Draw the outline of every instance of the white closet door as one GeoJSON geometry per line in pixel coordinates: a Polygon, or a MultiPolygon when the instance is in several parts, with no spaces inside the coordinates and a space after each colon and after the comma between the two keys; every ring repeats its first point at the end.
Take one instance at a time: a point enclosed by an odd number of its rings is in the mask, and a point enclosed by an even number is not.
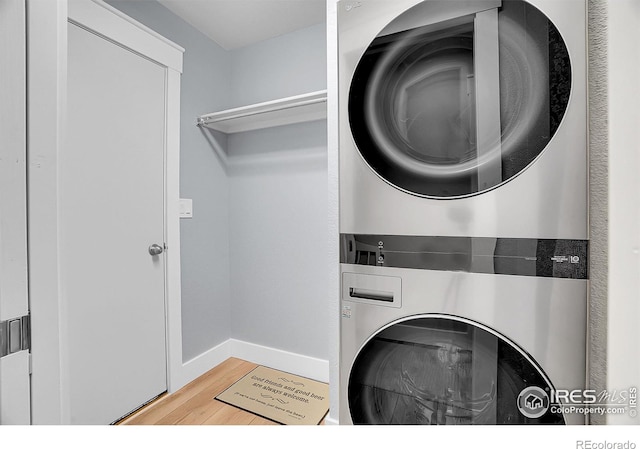
{"type": "Polygon", "coordinates": [[[164,246],[164,222],[165,68],[102,36],[70,22],[68,29],[68,123],[67,144],[60,159],[61,249],[61,268],[64,326],[62,340],[69,395],[69,417],[72,424],[103,424],[115,421],[167,389],[166,369],[165,292],[165,254],[150,255],[149,245],[164,246]]]}

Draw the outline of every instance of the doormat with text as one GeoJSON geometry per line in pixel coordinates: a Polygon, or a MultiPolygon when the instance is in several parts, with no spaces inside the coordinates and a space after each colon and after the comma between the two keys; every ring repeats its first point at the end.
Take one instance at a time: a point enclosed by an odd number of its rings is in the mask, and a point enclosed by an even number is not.
{"type": "Polygon", "coordinates": [[[276,370],[262,366],[258,366],[214,398],[226,403],[279,423],[290,425],[318,425],[328,412],[329,404],[328,394],[329,390],[328,384],[276,370]]]}

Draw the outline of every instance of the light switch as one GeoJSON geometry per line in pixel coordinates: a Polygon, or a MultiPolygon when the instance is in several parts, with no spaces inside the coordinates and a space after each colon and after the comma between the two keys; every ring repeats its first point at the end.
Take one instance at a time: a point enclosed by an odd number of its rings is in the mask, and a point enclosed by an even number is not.
{"type": "Polygon", "coordinates": [[[192,218],[193,216],[192,199],[180,199],[180,200],[179,204],[180,210],[179,214],[180,218],[192,218]]]}

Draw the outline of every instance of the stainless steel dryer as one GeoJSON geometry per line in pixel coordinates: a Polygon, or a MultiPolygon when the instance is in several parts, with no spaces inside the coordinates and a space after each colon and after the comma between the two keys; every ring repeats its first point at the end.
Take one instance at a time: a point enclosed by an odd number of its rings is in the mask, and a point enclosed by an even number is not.
{"type": "Polygon", "coordinates": [[[342,238],[341,335],[339,417],[342,424],[581,424],[585,416],[557,408],[552,391],[585,389],[586,249],[581,241],[568,242],[564,250],[558,251],[557,243],[551,240],[454,237],[356,236],[342,238]],[[545,263],[546,259],[561,259],[568,252],[574,254],[573,263],[563,264],[545,263]],[[389,260],[388,266],[364,265],[365,260],[374,261],[381,256],[389,260]]]}
{"type": "Polygon", "coordinates": [[[340,417],[342,423],[456,424],[521,423],[581,423],[584,417],[553,412],[552,389],[584,389],[588,243],[587,236],[586,67],[586,6],[584,0],[343,0],[338,3],[339,58],[341,293],[340,417]]]}
{"type": "Polygon", "coordinates": [[[340,170],[341,232],[366,234],[470,236],[587,239],[586,51],[585,0],[345,0],[338,3],[339,56],[340,170]]]}

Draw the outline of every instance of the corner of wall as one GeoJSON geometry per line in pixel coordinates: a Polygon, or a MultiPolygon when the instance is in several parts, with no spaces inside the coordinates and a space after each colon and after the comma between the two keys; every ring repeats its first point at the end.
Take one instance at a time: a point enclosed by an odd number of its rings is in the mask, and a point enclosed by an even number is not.
{"type": "MultiPolygon", "coordinates": [[[[605,390],[607,382],[607,325],[608,255],[608,145],[608,91],[607,60],[607,2],[602,0],[588,0],[588,61],[589,141],[589,198],[590,212],[589,216],[590,252],[590,285],[588,314],[589,318],[587,339],[588,345],[587,387],[599,391],[605,390]]],[[[591,415],[589,424],[605,424],[604,416],[599,415],[591,415]]]]}

